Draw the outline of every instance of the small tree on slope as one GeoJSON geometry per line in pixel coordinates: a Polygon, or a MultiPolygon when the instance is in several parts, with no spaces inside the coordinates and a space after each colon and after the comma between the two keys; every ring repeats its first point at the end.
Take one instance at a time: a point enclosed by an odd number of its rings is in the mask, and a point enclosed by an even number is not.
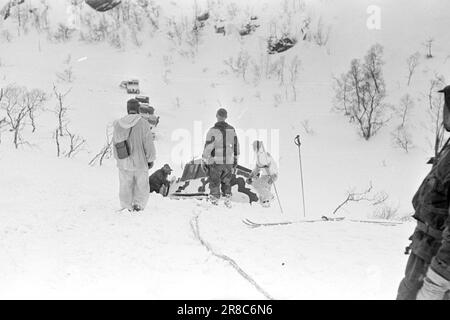
{"type": "Polygon", "coordinates": [[[370,48],[363,62],[358,59],[352,60],[349,71],[336,80],[335,87],[335,109],[348,117],[351,122],[356,124],[361,135],[364,139],[368,140],[380,130],[389,120],[386,113],[388,106],[384,101],[386,96],[385,84],[382,72],[382,66],[384,63],[382,59],[383,48],[379,43],[370,48]]]}

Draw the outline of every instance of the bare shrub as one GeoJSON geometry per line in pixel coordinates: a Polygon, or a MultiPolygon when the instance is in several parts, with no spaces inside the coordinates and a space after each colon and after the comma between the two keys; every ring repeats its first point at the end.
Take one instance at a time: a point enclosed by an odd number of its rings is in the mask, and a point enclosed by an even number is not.
{"type": "Polygon", "coordinates": [[[419,64],[420,54],[421,53],[417,52],[408,57],[407,61],[408,71],[408,78],[407,85],[409,86],[413,75],[416,69],[419,64]]]}
{"type": "Polygon", "coordinates": [[[101,167],[105,159],[110,159],[112,156],[112,127],[110,124],[106,129],[106,140],[105,144],[101,149],[92,159],[89,163],[90,166],[94,166],[97,162],[101,167]]]}
{"type": "Polygon", "coordinates": [[[52,38],[54,41],[61,42],[66,42],[70,40],[75,30],[61,23],[59,23],[57,28],[55,32],[52,34],[52,38]]]}
{"type": "Polygon", "coordinates": [[[33,89],[28,91],[27,91],[24,97],[24,104],[26,105],[28,112],[28,114],[33,133],[35,132],[37,128],[36,123],[36,117],[38,113],[42,110],[43,105],[47,100],[48,99],[46,93],[38,89],[33,89]]]}
{"type": "Polygon", "coordinates": [[[321,18],[320,17],[317,23],[317,27],[315,31],[312,35],[312,37],[315,43],[320,46],[324,46],[328,43],[331,30],[331,26],[325,26],[321,18]]]}
{"type": "Polygon", "coordinates": [[[301,60],[297,58],[299,57],[297,56],[298,55],[294,56],[289,65],[289,86],[291,89],[293,96],[293,101],[297,101],[297,86],[296,86],[298,78],[300,66],[301,66],[301,60]]]}
{"type": "Polygon", "coordinates": [[[388,105],[384,102],[386,95],[384,79],[382,73],[382,66],[384,63],[382,59],[383,48],[379,43],[370,48],[363,63],[357,59],[352,60],[350,70],[337,79],[335,85],[335,110],[342,113],[349,118],[350,122],[357,124],[359,132],[364,139],[368,140],[374,135],[387,123],[389,119],[386,115],[388,105]]]}
{"type": "Polygon", "coordinates": [[[305,133],[312,136],[313,135],[315,135],[315,131],[312,128],[308,119],[301,121],[301,124],[305,133]]]}
{"type": "Polygon", "coordinates": [[[225,65],[227,65],[232,71],[234,73],[242,77],[244,81],[247,81],[246,77],[248,69],[249,69],[250,61],[250,56],[247,51],[243,50],[241,50],[238,55],[239,56],[235,59],[234,57],[230,57],[224,61],[225,65]]]}
{"type": "Polygon", "coordinates": [[[412,146],[412,138],[409,132],[409,128],[408,121],[410,110],[414,107],[414,102],[412,98],[408,93],[401,98],[400,104],[396,111],[400,122],[392,133],[391,135],[394,146],[403,149],[407,154],[412,146]]]}
{"type": "Polygon", "coordinates": [[[374,219],[391,220],[399,220],[398,213],[399,206],[395,207],[387,204],[384,204],[376,208],[372,215],[374,219]]]}
{"type": "Polygon", "coordinates": [[[57,103],[54,110],[53,111],[57,117],[58,123],[58,133],[60,137],[64,136],[64,134],[66,131],[66,126],[68,121],[67,116],[68,106],[65,105],[64,101],[66,97],[70,92],[73,89],[71,88],[64,93],[60,92],[56,86],[54,84],[53,89],[53,90],[57,103]]]}
{"type": "Polygon", "coordinates": [[[354,187],[347,191],[347,195],[345,199],[337,206],[333,212],[334,215],[345,206],[353,202],[359,202],[363,201],[368,202],[374,206],[377,206],[382,204],[388,199],[388,195],[384,192],[379,192],[375,194],[373,192],[373,187],[372,182],[369,182],[369,186],[361,192],[357,192],[354,187]]]}
{"type": "Polygon", "coordinates": [[[29,144],[23,138],[23,131],[27,124],[27,119],[31,120],[32,131],[34,132],[36,128],[35,116],[37,111],[41,108],[46,98],[45,93],[37,89],[34,89],[30,91],[27,88],[14,85],[10,85],[1,90],[0,109],[3,110],[6,116],[2,121],[2,126],[8,126],[10,131],[13,132],[13,142],[16,149],[23,144],[29,144]]]}
{"type": "Polygon", "coordinates": [[[7,42],[11,42],[13,40],[13,36],[9,30],[2,30],[0,33],[0,38],[5,41],[7,42]]]}
{"type": "Polygon", "coordinates": [[[82,150],[82,148],[86,141],[84,138],[78,135],[71,132],[67,129],[66,128],[66,133],[69,141],[68,148],[68,149],[64,155],[68,158],[74,157],[78,152],[82,150]]]}

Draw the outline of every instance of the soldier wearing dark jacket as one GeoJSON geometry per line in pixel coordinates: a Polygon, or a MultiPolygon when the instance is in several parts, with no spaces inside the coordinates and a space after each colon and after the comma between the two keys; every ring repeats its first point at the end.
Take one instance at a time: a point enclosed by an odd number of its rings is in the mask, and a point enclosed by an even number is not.
{"type": "Polygon", "coordinates": [[[154,192],[162,194],[164,196],[166,196],[170,186],[170,182],[167,177],[171,174],[172,170],[168,164],[165,164],[162,168],[154,172],[149,178],[150,189],[150,193],[154,192]]]}
{"type": "Polygon", "coordinates": [[[225,206],[231,206],[230,197],[231,199],[231,182],[233,174],[238,162],[239,150],[239,145],[237,135],[235,129],[226,122],[228,112],[224,109],[219,109],[216,115],[217,123],[208,131],[204,151],[202,156],[204,165],[209,177],[210,199],[213,204],[217,204],[221,196],[221,189],[225,198],[225,206]]]}
{"type": "MultiPolygon", "coordinates": [[[[406,268],[405,275],[399,287],[397,300],[443,300],[450,292],[450,217],[449,213],[450,203],[450,145],[448,141],[439,154],[434,160],[432,169],[421,185],[413,198],[413,206],[415,210],[414,217],[417,221],[417,226],[411,238],[412,243],[406,250],[411,252],[406,268]]],[[[450,85],[438,92],[445,93],[444,117],[444,128],[450,132],[450,85]]]]}

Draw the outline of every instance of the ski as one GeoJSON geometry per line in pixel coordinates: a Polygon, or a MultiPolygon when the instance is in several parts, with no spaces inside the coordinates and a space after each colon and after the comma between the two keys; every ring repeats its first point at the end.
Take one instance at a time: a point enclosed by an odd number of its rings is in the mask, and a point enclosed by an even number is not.
{"type": "Polygon", "coordinates": [[[251,220],[247,218],[241,221],[245,224],[251,228],[265,227],[276,226],[281,226],[294,224],[301,223],[307,223],[324,222],[328,221],[329,222],[340,221],[344,220],[344,217],[328,217],[324,216],[319,219],[302,220],[292,221],[268,222],[270,223],[258,223],[251,220]]]}
{"type": "Polygon", "coordinates": [[[255,228],[263,227],[282,226],[303,223],[329,222],[335,222],[346,221],[354,223],[362,223],[377,224],[383,226],[398,226],[404,223],[403,222],[395,221],[390,221],[368,220],[346,219],[343,217],[331,217],[323,216],[319,219],[302,220],[292,221],[287,221],[273,222],[261,223],[255,222],[247,218],[241,221],[250,228],[254,229],[255,228]]]}

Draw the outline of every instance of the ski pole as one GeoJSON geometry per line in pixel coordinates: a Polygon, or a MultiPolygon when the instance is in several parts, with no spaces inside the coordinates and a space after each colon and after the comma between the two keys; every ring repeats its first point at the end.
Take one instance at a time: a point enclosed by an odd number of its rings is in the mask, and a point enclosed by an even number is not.
{"type": "Polygon", "coordinates": [[[284,213],[281,203],[277,189],[275,182],[274,180],[273,183],[274,189],[277,199],[280,209],[281,213],[284,214],[284,213]]]}
{"type": "Polygon", "coordinates": [[[277,188],[273,177],[271,176],[269,171],[268,168],[265,168],[265,170],[267,174],[270,178],[274,187],[274,189],[277,199],[280,209],[281,213],[284,214],[284,212],[281,203],[277,188]]]}
{"type": "Polygon", "coordinates": [[[300,149],[301,144],[300,137],[301,136],[297,135],[294,140],[294,143],[297,145],[299,153],[299,158],[300,170],[301,180],[302,196],[303,212],[305,218],[306,216],[305,200],[304,191],[303,172],[302,168],[301,151],[301,147],[300,149]]]}

